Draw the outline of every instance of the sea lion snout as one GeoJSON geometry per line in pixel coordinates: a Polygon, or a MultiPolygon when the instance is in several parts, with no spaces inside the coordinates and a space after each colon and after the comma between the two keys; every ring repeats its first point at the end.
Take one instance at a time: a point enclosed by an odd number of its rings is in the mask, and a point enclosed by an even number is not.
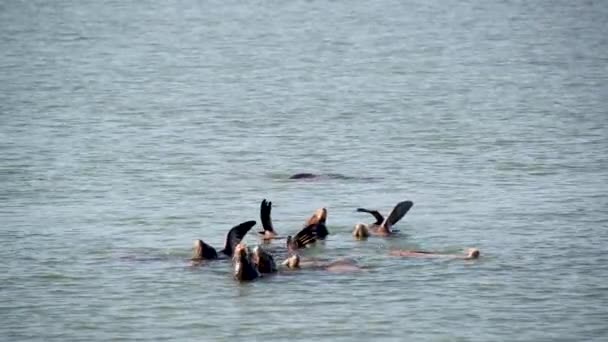
{"type": "Polygon", "coordinates": [[[282,265],[286,266],[291,269],[299,268],[300,264],[300,259],[299,255],[295,254],[285,259],[287,260],[283,261],[282,265]]]}
{"type": "Polygon", "coordinates": [[[475,259],[479,258],[480,254],[480,253],[479,249],[475,248],[469,248],[467,257],[471,259],[475,259]]]}

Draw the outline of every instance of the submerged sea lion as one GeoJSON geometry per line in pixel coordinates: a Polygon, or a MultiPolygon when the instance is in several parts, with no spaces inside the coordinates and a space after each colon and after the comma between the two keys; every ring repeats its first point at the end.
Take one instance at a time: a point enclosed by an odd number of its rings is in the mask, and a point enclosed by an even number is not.
{"type": "Polygon", "coordinates": [[[377,221],[368,225],[360,223],[356,225],[353,231],[353,236],[359,239],[365,238],[371,235],[388,236],[395,232],[392,230],[392,226],[396,224],[410,210],[413,205],[413,201],[404,201],[397,204],[385,219],[377,210],[371,210],[363,208],[358,208],[356,212],[364,212],[372,214],[377,221]]]}
{"type": "Polygon", "coordinates": [[[330,179],[341,180],[352,180],[359,179],[363,180],[368,179],[368,180],[372,178],[355,177],[343,175],[344,174],[334,173],[319,174],[304,172],[302,173],[298,173],[294,174],[289,177],[290,180],[314,180],[321,179],[326,180],[330,179]]]}
{"type": "MultiPolygon", "coordinates": [[[[230,229],[226,236],[224,249],[219,252],[229,257],[233,256],[233,252],[236,245],[240,243],[240,242],[247,233],[257,222],[252,220],[244,222],[230,229]]],[[[203,241],[199,239],[194,241],[194,249],[192,259],[197,261],[204,260],[212,260],[218,258],[218,254],[214,248],[203,241]]]]}
{"type": "Polygon", "coordinates": [[[324,270],[332,272],[350,272],[357,271],[361,270],[354,259],[339,259],[334,261],[328,262],[314,260],[302,261],[298,254],[293,254],[284,261],[283,261],[282,265],[290,269],[294,269],[307,268],[324,270]]]}
{"type": "Polygon", "coordinates": [[[321,176],[311,173],[297,173],[289,177],[289,179],[308,179],[317,178],[321,176]]]}
{"type": "Polygon", "coordinates": [[[477,259],[480,257],[480,253],[479,249],[475,248],[470,248],[466,250],[466,255],[449,254],[436,252],[415,250],[395,250],[390,252],[390,255],[396,256],[409,257],[445,257],[457,259],[462,259],[466,260],[477,259]]]}
{"type": "Polygon", "coordinates": [[[236,280],[243,281],[251,281],[261,276],[259,272],[253,263],[251,259],[250,253],[246,245],[242,243],[238,243],[234,248],[233,263],[234,269],[233,276],[236,280]]]}

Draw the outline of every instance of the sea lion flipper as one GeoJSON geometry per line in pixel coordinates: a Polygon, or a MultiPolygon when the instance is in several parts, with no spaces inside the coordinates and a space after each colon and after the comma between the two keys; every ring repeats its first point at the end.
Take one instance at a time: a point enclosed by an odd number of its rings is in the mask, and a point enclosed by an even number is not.
{"type": "Polygon", "coordinates": [[[364,212],[373,215],[376,220],[375,224],[379,225],[383,223],[385,219],[377,210],[371,210],[363,208],[359,208],[355,211],[360,212],[364,212]]]}
{"type": "Polygon", "coordinates": [[[251,221],[247,221],[240,224],[230,229],[227,235],[224,249],[222,252],[228,256],[232,256],[235,246],[240,243],[243,238],[247,233],[256,223],[256,221],[252,220],[251,221]]]}
{"type": "Polygon", "coordinates": [[[316,242],[317,237],[316,232],[316,224],[311,224],[304,228],[299,232],[295,236],[292,240],[294,244],[295,244],[297,248],[302,248],[309,244],[316,242]]]}
{"type": "Polygon", "coordinates": [[[405,216],[406,213],[410,210],[413,205],[412,201],[407,200],[398,203],[393,209],[390,213],[386,219],[382,224],[382,226],[387,226],[390,228],[405,216]]]}
{"type": "Polygon", "coordinates": [[[272,206],[272,202],[268,201],[267,202],[265,198],[261,203],[260,212],[260,217],[262,222],[263,230],[263,231],[258,232],[261,234],[265,234],[266,231],[272,232],[274,233],[275,232],[272,224],[271,213],[272,206]]]}

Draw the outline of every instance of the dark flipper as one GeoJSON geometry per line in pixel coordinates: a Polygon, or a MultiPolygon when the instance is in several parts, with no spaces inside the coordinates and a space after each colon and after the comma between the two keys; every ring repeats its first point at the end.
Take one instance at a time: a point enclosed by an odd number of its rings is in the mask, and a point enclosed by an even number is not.
{"type": "Polygon", "coordinates": [[[261,204],[260,211],[260,216],[262,224],[264,230],[263,231],[259,231],[258,233],[264,235],[266,231],[272,232],[274,233],[275,232],[272,224],[271,213],[271,208],[272,202],[266,201],[266,199],[264,199],[261,204]]]}
{"type": "Polygon", "coordinates": [[[288,250],[292,250],[296,249],[303,248],[307,245],[314,243],[317,239],[316,232],[316,224],[311,224],[313,225],[309,225],[296,234],[295,237],[288,236],[287,240],[287,244],[288,250]]]}
{"type": "Polygon", "coordinates": [[[234,248],[243,238],[247,233],[256,223],[256,221],[252,220],[251,221],[247,221],[240,224],[232,228],[228,233],[226,237],[225,247],[222,251],[222,253],[232,257],[234,248]]]}
{"type": "Polygon", "coordinates": [[[382,224],[384,226],[388,226],[389,229],[391,227],[404,217],[406,213],[410,210],[413,205],[413,201],[404,201],[397,204],[393,209],[386,219],[382,224]]]}
{"type": "Polygon", "coordinates": [[[358,207],[357,212],[365,212],[373,215],[376,220],[375,224],[377,225],[381,225],[384,221],[384,217],[376,210],[370,210],[363,208],[359,208],[358,207]]]}

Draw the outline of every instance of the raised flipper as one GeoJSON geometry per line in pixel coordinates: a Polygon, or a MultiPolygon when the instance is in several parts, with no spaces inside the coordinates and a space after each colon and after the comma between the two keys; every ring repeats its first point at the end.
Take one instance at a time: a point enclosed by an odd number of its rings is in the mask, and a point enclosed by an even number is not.
{"type": "Polygon", "coordinates": [[[397,204],[390,213],[384,222],[382,222],[382,226],[390,229],[390,228],[405,216],[406,213],[410,210],[413,205],[413,201],[404,201],[397,204]]]}
{"type": "Polygon", "coordinates": [[[304,228],[293,237],[289,236],[287,238],[287,244],[288,250],[292,250],[296,249],[303,248],[307,245],[311,244],[315,242],[317,238],[316,233],[316,225],[309,225],[304,228]]]}
{"type": "Polygon", "coordinates": [[[376,210],[370,210],[363,208],[359,208],[355,211],[360,212],[365,212],[373,215],[376,220],[375,224],[377,225],[381,225],[384,221],[385,220],[383,216],[376,210]]]}
{"type": "Polygon", "coordinates": [[[258,233],[262,235],[266,235],[266,232],[270,232],[271,234],[275,233],[271,217],[272,202],[268,201],[267,202],[265,198],[261,203],[260,212],[260,216],[263,228],[263,231],[259,231],[258,233]]]}
{"type": "Polygon", "coordinates": [[[240,224],[230,229],[226,237],[225,246],[221,253],[232,256],[235,247],[243,238],[247,233],[256,223],[256,221],[252,220],[251,221],[247,221],[240,224]]]}

